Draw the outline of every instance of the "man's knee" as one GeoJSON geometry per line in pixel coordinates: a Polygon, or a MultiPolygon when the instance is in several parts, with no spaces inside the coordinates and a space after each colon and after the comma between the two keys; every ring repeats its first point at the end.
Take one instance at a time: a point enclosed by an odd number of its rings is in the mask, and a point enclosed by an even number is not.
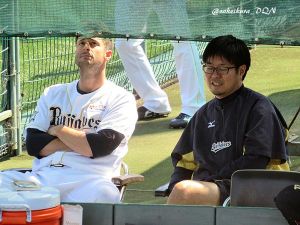
{"type": "Polygon", "coordinates": [[[168,200],[168,204],[188,204],[211,205],[219,205],[220,199],[220,192],[218,187],[216,184],[209,182],[204,182],[188,180],[187,180],[179,182],[175,185],[170,195],[168,200]]]}
{"type": "Polygon", "coordinates": [[[109,183],[106,185],[101,185],[98,189],[96,194],[95,195],[97,196],[95,200],[95,202],[110,203],[120,203],[120,200],[121,196],[120,192],[113,183],[111,186],[109,183]]]}
{"type": "Polygon", "coordinates": [[[76,187],[71,191],[64,193],[61,197],[63,202],[82,202],[95,203],[99,202],[104,203],[119,203],[120,201],[120,193],[116,186],[110,182],[108,181],[95,181],[93,182],[88,182],[84,185],[78,186],[76,187]]]}
{"type": "MultiPolygon", "coordinates": [[[[173,201],[172,199],[176,200],[174,201],[182,202],[184,203],[189,201],[192,197],[193,189],[194,188],[192,184],[193,181],[187,180],[183,180],[185,181],[178,182],[174,187],[170,195],[169,200],[169,201],[173,201]]],[[[200,191],[199,189],[198,191],[200,191]]]]}

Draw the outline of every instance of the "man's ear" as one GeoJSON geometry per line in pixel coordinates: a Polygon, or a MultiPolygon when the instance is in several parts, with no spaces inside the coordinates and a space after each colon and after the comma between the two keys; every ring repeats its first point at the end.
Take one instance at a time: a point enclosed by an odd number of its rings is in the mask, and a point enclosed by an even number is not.
{"type": "Polygon", "coordinates": [[[106,57],[106,59],[107,61],[110,60],[111,56],[112,58],[112,50],[107,50],[105,55],[106,57]]]}
{"type": "Polygon", "coordinates": [[[239,74],[242,79],[243,77],[246,72],[246,65],[241,65],[239,68],[239,74]]]}

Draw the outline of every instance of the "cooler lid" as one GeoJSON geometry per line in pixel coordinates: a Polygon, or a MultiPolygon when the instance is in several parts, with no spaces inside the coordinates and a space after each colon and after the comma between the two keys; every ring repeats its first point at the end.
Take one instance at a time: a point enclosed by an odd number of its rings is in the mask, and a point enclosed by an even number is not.
{"type": "Polygon", "coordinates": [[[35,187],[30,186],[26,186],[26,181],[19,181],[22,185],[17,187],[13,184],[11,188],[0,188],[0,204],[3,205],[7,204],[8,205],[12,205],[25,204],[29,206],[31,210],[39,210],[51,208],[55,207],[60,205],[60,193],[58,189],[50,187],[35,186],[35,187]]]}

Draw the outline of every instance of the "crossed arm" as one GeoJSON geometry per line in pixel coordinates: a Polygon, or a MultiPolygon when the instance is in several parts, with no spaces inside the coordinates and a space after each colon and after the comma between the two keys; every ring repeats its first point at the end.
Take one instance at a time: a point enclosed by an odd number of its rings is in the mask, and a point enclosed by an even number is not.
{"type": "Polygon", "coordinates": [[[82,131],[61,125],[51,126],[48,131],[49,132],[44,132],[37,129],[29,128],[27,130],[26,146],[29,154],[38,158],[45,157],[57,151],[72,151],[87,157],[99,157],[104,156],[109,154],[120,144],[124,137],[124,135],[116,131],[110,129],[106,129],[102,130],[95,134],[91,133],[88,134],[82,131]]]}
{"type": "Polygon", "coordinates": [[[93,155],[91,148],[87,140],[86,133],[82,131],[77,130],[62,125],[59,125],[55,126],[51,126],[48,131],[48,134],[57,137],[46,145],[40,152],[40,156],[47,156],[55,152],[59,149],[61,152],[61,150],[66,151],[73,151],[87,157],[92,157],[93,155]]]}

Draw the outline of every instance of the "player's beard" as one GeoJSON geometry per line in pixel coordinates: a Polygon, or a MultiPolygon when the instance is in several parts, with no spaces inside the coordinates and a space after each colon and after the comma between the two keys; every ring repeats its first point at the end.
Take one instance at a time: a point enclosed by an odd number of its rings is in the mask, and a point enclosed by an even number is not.
{"type": "Polygon", "coordinates": [[[85,65],[89,65],[93,64],[94,59],[92,58],[94,57],[87,55],[89,54],[84,54],[83,56],[82,54],[78,56],[77,54],[75,57],[75,61],[76,65],[80,67],[85,65]]]}

